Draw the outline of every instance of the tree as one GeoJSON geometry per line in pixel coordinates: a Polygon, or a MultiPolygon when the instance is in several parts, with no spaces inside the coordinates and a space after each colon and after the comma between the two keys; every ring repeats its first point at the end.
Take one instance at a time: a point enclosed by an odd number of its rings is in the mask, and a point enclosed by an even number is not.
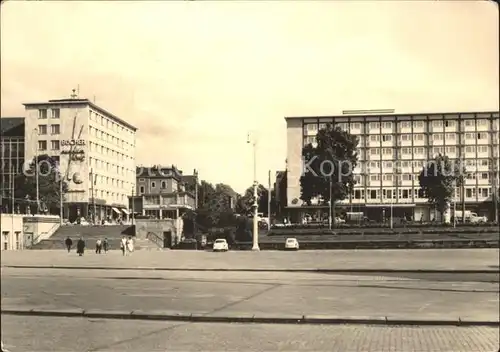
{"type": "MultiPolygon", "coordinates": [[[[252,185],[251,187],[247,188],[243,196],[238,199],[236,210],[237,213],[243,215],[248,215],[252,213],[253,206],[254,202],[254,189],[252,185]]],[[[267,188],[260,183],[257,188],[257,196],[258,212],[268,216],[269,218],[268,209],[268,205],[269,193],[267,188]]],[[[275,214],[277,205],[276,203],[275,190],[271,190],[271,214],[275,214]]]]}
{"type": "MultiPolygon", "coordinates": [[[[300,179],[301,193],[300,199],[309,206],[311,203],[312,199],[317,197],[323,205],[338,201],[344,200],[352,191],[355,183],[353,171],[357,164],[358,159],[357,150],[359,139],[338,127],[333,127],[330,123],[327,126],[319,131],[316,137],[316,146],[309,144],[305,146],[302,151],[304,165],[303,174],[300,179]]],[[[335,218],[332,213],[333,220],[335,218]]]]}
{"type": "Polygon", "coordinates": [[[231,199],[237,193],[228,185],[220,183],[214,186],[209,182],[202,180],[199,186],[197,215],[196,222],[204,227],[212,227],[217,226],[222,227],[234,225],[234,213],[232,209],[231,199]]]}
{"type": "Polygon", "coordinates": [[[50,213],[58,213],[60,208],[60,189],[62,181],[62,186],[63,196],[68,190],[68,185],[60,171],[58,163],[54,159],[47,155],[41,155],[36,158],[34,158],[30,164],[29,168],[15,178],[15,186],[14,197],[19,200],[23,199],[25,204],[27,204],[31,207],[36,204],[36,171],[35,166],[38,162],[38,176],[40,211],[47,211],[50,213]]]}
{"type": "Polygon", "coordinates": [[[428,198],[429,203],[434,205],[437,210],[442,215],[448,210],[452,201],[456,187],[460,187],[464,181],[465,167],[458,161],[453,163],[446,155],[438,154],[435,159],[428,162],[424,166],[419,175],[419,179],[420,187],[424,197],[428,198]]]}

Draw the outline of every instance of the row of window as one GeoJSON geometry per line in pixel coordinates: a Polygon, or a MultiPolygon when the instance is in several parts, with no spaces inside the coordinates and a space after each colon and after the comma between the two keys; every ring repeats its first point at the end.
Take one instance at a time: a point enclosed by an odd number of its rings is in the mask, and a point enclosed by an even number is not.
{"type": "Polygon", "coordinates": [[[0,154],[2,158],[15,158],[24,157],[24,141],[20,142],[19,140],[10,140],[6,138],[2,138],[1,142],[0,143],[0,154]]]}
{"type": "MultiPolygon", "coordinates": [[[[421,169],[427,163],[421,160],[417,160],[409,161],[404,160],[402,161],[370,161],[367,165],[371,168],[378,169],[382,166],[384,168],[417,168],[421,169]]],[[[466,159],[463,163],[467,166],[474,166],[489,167],[491,163],[489,159],[466,159]]],[[[362,165],[359,166],[362,167],[362,165]]]]}
{"type": "Polygon", "coordinates": [[[97,171],[96,176],[98,173],[98,171],[103,171],[123,176],[128,179],[136,175],[135,174],[134,171],[130,169],[120,165],[108,162],[93,157],[89,157],[89,166],[96,171],[97,171]]]}
{"type": "MultiPolygon", "coordinates": [[[[48,149],[48,143],[49,141],[45,140],[42,140],[38,141],[38,151],[47,151],[48,149]]],[[[60,141],[58,140],[50,140],[50,146],[50,150],[56,151],[60,150],[60,141]]]]}
{"type": "Polygon", "coordinates": [[[38,109],[38,118],[41,119],[47,119],[50,114],[50,118],[55,119],[59,119],[60,117],[60,109],[58,108],[46,109],[48,108],[38,109]]]}
{"type": "MultiPolygon", "coordinates": [[[[394,122],[390,121],[361,123],[363,122],[339,122],[334,124],[344,130],[361,130],[362,126],[365,125],[367,130],[383,130],[392,129],[395,125],[403,129],[410,129],[413,124],[413,128],[419,129],[425,127],[426,121],[422,120],[416,120],[414,121],[404,121],[394,122]]],[[[435,128],[453,128],[458,125],[458,121],[449,119],[451,120],[433,120],[429,121],[429,125],[435,128]]],[[[490,121],[487,119],[480,119],[476,120],[470,119],[460,121],[463,127],[471,127],[476,126],[486,128],[490,127],[490,121]]],[[[321,122],[319,123],[305,123],[304,128],[305,131],[314,131],[325,128],[328,122],[321,122]]],[[[493,122],[494,130],[498,130],[498,119],[493,122]]]]}
{"type": "Polygon", "coordinates": [[[94,142],[90,142],[89,145],[89,151],[92,152],[98,153],[108,157],[114,160],[123,161],[127,161],[133,159],[133,156],[128,153],[124,153],[120,152],[108,147],[99,144],[94,142]]]}
{"type": "Polygon", "coordinates": [[[115,132],[119,134],[126,135],[127,137],[131,137],[134,133],[132,130],[102,115],[95,111],[91,110],[90,111],[89,120],[97,123],[101,126],[107,129],[115,132]]]}
{"type": "Polygon", "coordinates": [[[48,126],[50,126],[50,134],[53,135],[58,135],[61,133],[60,124],[53,124],[49,125],[45,124],[39,124],[37,129],[38,131],[38,135],[47,135],[48,131],[48,126]]]}
{"type": "MultiPolygon", "coordinates": [[[[434,154],[456,153],[459,147],[451,146],[446,147],[432,147],[432,149],[425,147],[413,147],[415,148],[405,147],[401,148],[401,154],[406,155],[410,155],[415,154],[420,155],[424,154],[424,151],[429,150],[434,154]]],[[[488,153],[490,146],[486,145],[481,145],[475,146],[472,145],[468,146],[463,146],[462,149],[466,153],[484,153],[488,153]]],[[[395,154],[396,150],[395,148],[369,148],[370,155],[385,155],[387,156],[395,154]]]]}
{"type": "Polygon", "coordinates": [[[131,147],[133,147],[133,144],[128,142],[127,140],[112,135],[102,130],[96,128],[92,126],[89,126],[89,135],[95,137],[95,138],[106,142],[123,149],[127,150],[131,147]]]}
{"type": "MultiPolygon", "coordinates": [[[[128,194],[120,193],[107,190],[94,189],[94,196],[97,198],[113,201],[117,202],[121,202],[121,204],[125,204],[127,202],[128,198],[128,194]]],[[[88,194],[92,194],[90,189],[88,194]]]]}
{"type": "MultiPolygon", "coordinates": [[[[369,175],[369,181],[390,181],[388,182],[396,181],[418,181],[420,173],[411,174],[407,173],[401,174],[399,175],[395,175],[391,173],[386,174],[381,174],[380,172],[374,173],[369,175]]],[[[472,173],[467,173],[466,178],[469,179],[474,179],[489,180],[490,176],[489,172],[470,172],[472,173]]],[[[357,184],[361,184],[363,179],[363,175],[356,175],[355,178],[357,184]]]]}
{"type": "MultiPolygon", "coordinates": [[[[8,231],[2,231],[3,243],[3,250],[9,250],[10,244],[9,238],[10,232],[8,231]]],[[[15,243],[15,249],[17,250],[21,249],[20,241],[21,237],[21,232],[19,231],[15,231],[14,233],[15,235],[15,239],[14,237],[15,243]]]]}
{"type": "MultiPolygon", "coordinates": [[[[425,199],[425,196],[420,188],[401,188],[397,190],[395,189],[370,189],[366,190],[362,189],[355,190],[353,194],[353,199],[370,199],[374,200],[383,198],[384,199],[411,199],[416,198],[425,199]]],[[[486,198],[492,195],[492,191],[491,188],[485,187],[481,187],[477,188],[473,187],[465,188],[465,198],[474,198],[478,197],[482,198],[486,198]]],[[[460,189],[457,189],[456,196],[457,199],[461,197],[460,189]]]]}

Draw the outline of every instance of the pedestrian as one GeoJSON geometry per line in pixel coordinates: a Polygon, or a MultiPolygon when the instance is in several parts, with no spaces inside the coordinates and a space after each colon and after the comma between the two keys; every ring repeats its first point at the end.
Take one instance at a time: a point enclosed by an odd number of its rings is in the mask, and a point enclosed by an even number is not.
{"type": "Polygon", "coordinates": [[[77,243],[77,253],[80,257],[81,256],[84,254],[85,244],[85,243],[82,237],[81,236],[77,243]]]}
{"type": "Polygon", "coordinates": [[[71,249],[73,243],[70,237],[68,236],[65,241],[66,249],[67,247],[68,253],[69,253],[71,249]]]}
{"type": "Polygon", "coordinates": [[[129,237],[126,244],[127,244],[127,249],[128,253],[132,253],[134,250],[134,244],[132,238],[133,237],[129,237]]]}
{"type": "Polygon", "coordinates": [[[99,239],[97,239],[96,242],[96,254],[101,254],[102,244],[101,240],[99,239]]]}
{"type": "Polygon", "coordinates": [[[127,240],[125,236],[123,236],[120,243],[120,247],[122,251],[122,255],[125,256],[127,248],[127,240]]]}
{"type": "Polygon", "coordinates": [[[108,240],[109,239],[105,238],[102,244],[103,246],[104,252],[107,253],[109,245],[108,240]]]}

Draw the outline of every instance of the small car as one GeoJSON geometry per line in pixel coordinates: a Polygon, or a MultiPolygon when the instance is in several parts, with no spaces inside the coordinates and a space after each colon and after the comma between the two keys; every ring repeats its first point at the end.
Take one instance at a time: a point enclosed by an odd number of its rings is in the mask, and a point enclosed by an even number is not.
{"type": "Polygon", "coordinates": [[[299,248],[299,244],[296,238],[287,238],[285,242],[285,250],[298,250],[299,248]]]}
{"type": "Polygon", "coordinates": [[[228,251],[228,244],[226,240],[227,239],[216,239],[214,243],[213,244],[213,250],[214,252],[223,251],[223,252],[228,251]]]}

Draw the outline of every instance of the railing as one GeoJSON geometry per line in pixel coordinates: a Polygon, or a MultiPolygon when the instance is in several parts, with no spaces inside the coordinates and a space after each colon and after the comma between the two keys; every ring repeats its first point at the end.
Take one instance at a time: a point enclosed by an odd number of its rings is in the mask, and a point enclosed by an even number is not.
{"type": "Polygon", "coordinates": [[[151,241],[161,248],[165,247],[164,246],[164,243],[162,238],[156,234],[152,232],[148,232],[145,238],[151,241]]]}

